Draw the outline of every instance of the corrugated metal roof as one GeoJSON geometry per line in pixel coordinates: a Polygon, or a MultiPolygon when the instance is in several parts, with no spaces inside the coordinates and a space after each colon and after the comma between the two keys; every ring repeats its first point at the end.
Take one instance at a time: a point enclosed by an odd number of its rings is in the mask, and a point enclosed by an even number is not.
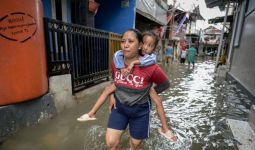
{"type": "Polygon", "coordinates": [[[206,5],[208,8],[212,8],[217,6],[222,9],[226,8],[224,7],[228,2],[232,3],[230,2],[236,2],[237,3],[242,1],[244,0],[205,0],[206,5]]]}
{"type": "MultiPolygon", "coordinates": [[[[209,24],[221,23],[224,22],[224,16],[220,16],[222,17],[218,17],[210,19],[208,21],[209,24]]],[[[227,18],[226,22],[233,22],[233,15],[229,15],[228,17],[227,15],[227,18]]]]}

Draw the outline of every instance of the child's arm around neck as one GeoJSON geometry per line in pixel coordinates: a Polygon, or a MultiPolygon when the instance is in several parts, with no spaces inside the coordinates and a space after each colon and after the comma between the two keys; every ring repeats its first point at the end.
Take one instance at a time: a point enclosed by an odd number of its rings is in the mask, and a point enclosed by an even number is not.
{"type": "Polygon", "coordinates": [[[146,54],[143,56],[139,58],[139,60],[140,64],[138,64],[139,66],[144,67],[149,66],[155,64],[156,64],[156,54],[152,53],[150,54],[146,54]]]}

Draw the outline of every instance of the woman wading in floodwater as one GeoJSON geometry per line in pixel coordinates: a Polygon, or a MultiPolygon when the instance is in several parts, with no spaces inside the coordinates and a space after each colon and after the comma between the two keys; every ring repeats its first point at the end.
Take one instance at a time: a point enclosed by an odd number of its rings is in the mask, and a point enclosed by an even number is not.
{"type": "MultiPolygon", "coordinates": [[[[106,143],[108,149],[113,150],[118,149],[122,133],[126,130],[127,126],[129,126],[130,138],[130,145],[132,150],[136,150],[140,144],[144,139],[148,138],[149,134],[149,126],[150,108],[151,106],[149,93],[153,83],[157,85],[154,88],[158,94],[169,87],[169,82],[166,76],[160,67],[156,64],[145,67],[134,66],[132,73],[125,77],[121,74],[120,70],[116,69],[114,62],[112,65],[112,73],[114,81],[116,88],[114,95],[116,106],[114,109],[113,107],[109,117],[108,124],[106,134],[106,143]]],[[[124,63],[128,66],[132,62],[139,59],[139,50],[142,46],[142,36],[140,32],[134,29],[129,29],[123,34],[121,42],[121,47],[123,51],[124,63]]],[[[113,98],[113,95],[110,96],[113,98]]]]}

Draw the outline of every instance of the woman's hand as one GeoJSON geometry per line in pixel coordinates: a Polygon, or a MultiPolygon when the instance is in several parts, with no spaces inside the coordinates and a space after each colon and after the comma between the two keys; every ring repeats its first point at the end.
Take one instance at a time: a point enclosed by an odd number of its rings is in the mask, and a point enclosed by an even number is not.
{"type": "Polygon", "coordinates": [[[116,101],[113,94],[110,95],[110,100],[108,110],[109,108],[109,113],[111,113],[112,108],[115,109],[116,109],[116,101]]]}

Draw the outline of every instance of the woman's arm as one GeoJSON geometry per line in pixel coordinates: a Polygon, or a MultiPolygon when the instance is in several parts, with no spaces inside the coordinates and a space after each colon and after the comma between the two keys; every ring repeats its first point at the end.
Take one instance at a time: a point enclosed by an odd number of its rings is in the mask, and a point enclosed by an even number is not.
{"type": "Polygon", "coordinates": [[[154,88],[157,93],[161,93],[162,92],[170,87],[170,83],[166,75],[161,68],[157,65],[157,67],[154,71],[151,77],[152,82],[156,84],[156,86],[154,88]]]}
{"type": "Polygon", "coordinates": [[[112,109],[116,109],[116,102],[114,96],[114,94],[110,94],[110,98],[108,110],[109,110],[109,112],[110,114],[112,109]]]}

